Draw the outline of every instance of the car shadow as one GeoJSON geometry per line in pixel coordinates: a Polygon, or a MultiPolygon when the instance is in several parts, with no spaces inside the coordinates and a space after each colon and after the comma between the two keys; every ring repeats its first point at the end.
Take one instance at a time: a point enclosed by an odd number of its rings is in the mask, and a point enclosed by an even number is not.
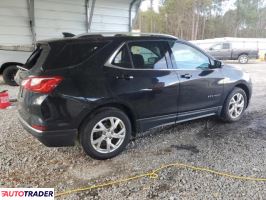
{"type": "Polygon", "coordinates": [[[198,129],[196,135],[197,139],[205,138],[209,138],[213,139],[222,138],[239,133],[244,134],[249,138],[255,138],[266,139],[266,134],[263,134],[266,127],[266,123],[263,121],[265,116],[261,113],[254,111],[252,112],[245,113],[241,120],[237,122],[231,123],[225,122],[221,120],[216,117],[209,117],[195,120],[186,122],[179,123],[158,128],[155,128],[145,132],[141,133],[137,133],[137,136],[132,140],[133,142],[142,139],[153,136],[166,135],[183,131],[187,129],[191,127],[198,129]]]}

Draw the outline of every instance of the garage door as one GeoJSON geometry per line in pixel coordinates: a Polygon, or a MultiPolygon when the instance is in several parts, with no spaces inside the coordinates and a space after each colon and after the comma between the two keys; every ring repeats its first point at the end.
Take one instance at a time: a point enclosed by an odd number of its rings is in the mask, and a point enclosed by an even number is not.
{"type": "MultiPolygon", "coordinates": [[[[118,32],[126,32],[130,29],[128,29],[129,21],[129,6],[131,1],[132,3],[132,0],[96,0],[94,11],[92,19],[92,22],[90,31],[93,32],[109,31],[118,32]]],[[[134,7],[133,6],[132,13],[132,18],[133,18],[136,12],[136,8],[134,7]]]]}
{"type": "Polygon", "coordinates": [[[36,40],[40,40],[49,38],[62,37],[62,32],[70,32],[76,34],[78,34],[86,32],[86,27],[85,23],[86,19],[85,8],[85,0],[45,0],[47,1],[39,0],[35,0],[35,12],[36,40]]]}
{"type": "Polygon", "coordinates": [[[9,46],[14,45],[19,46],[27,44],[27,45],[32,43],[32,37],[30,29],[28,13],[27,6],[27,1],[25,0],[0,0],[0,22],[1,26],[0,31],[0,44],[3,46],[9,46]]]}

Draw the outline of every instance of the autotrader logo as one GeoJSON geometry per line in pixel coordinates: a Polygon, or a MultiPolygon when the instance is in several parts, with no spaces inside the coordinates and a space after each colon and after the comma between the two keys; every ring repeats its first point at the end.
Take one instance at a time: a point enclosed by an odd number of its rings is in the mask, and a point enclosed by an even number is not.
{"type": "Polygon", "coordinates": [[[0,188],[0,200],[23,200],[36,200],[34,199],[43,200],[54,200],[54,189],[52,188],[0,188]]]}

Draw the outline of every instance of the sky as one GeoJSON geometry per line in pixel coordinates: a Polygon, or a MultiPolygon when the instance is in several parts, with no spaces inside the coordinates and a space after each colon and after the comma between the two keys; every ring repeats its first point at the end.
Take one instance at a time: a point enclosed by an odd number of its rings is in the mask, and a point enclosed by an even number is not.
{"type": "MultiPolygon", "coordinates": [[[[151,2],[150,0],[143,0],[141,4],[140,8],[142,11],[146,11],[149,7],[150,9],[151,2]]],[[[158,12],[159,10],[159,1],[161,0],[153,0],[153,8],[155,12],[158,12]]]]}
{"type": "MultiPolygon", "coordinates": [[[[236,0],[228,0],[228,1],[223,3],[223,8],[224,12],[225,12],[230,9],[234,9],[235,8],[234,4],[236,0]]],[[[140,10],[141,9],[142,11],[146,11],[149,7],[150,8],[151,3],[150,2],[152,1],[148,0],[143,0],[141,4],[140,10]]],[[[160,0],[153,0],[153,8],[155,12],[159,12],[160,2],[160,0]]]]}

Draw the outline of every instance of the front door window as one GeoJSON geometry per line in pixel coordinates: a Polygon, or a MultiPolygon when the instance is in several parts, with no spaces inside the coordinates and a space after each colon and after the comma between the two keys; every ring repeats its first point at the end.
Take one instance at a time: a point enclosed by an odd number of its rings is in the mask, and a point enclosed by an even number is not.
{"type": "Polygon", "coordinates": [[[172,50],[175,62],[177,68],[182,69],[205,69],[209,67],[210,62],[208,57],[196,49],[190,46],[186,45],[185,44],[176,42],[177,43],[172,44],[171,48],[172,50]]]}

